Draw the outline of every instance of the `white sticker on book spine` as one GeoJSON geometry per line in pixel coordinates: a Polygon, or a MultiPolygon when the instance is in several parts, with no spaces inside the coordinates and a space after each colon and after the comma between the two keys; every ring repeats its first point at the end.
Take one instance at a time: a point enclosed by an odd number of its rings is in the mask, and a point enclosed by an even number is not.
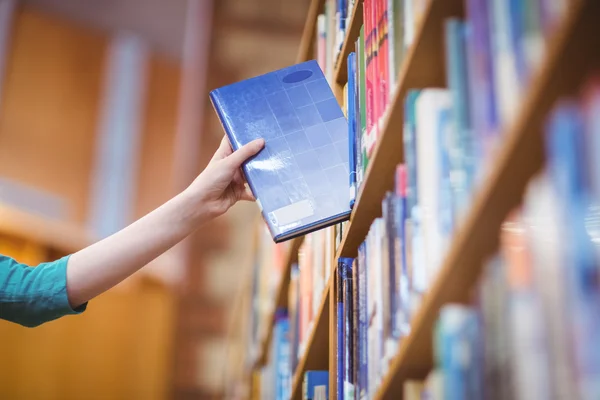
{"type": "Polygon", "coordinates": [[[275,226],[281,226],[290,224],[312,216],[314,214],[314,210],[310,201],[308,200],[303,200],[278,209],[269,214],[269,218],[275,226]]]}

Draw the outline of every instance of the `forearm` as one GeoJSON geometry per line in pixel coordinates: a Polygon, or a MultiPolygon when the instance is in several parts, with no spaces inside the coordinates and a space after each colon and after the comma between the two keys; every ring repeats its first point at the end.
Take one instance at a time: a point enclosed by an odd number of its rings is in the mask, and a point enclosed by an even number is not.
{"type": "Polygon", "coordinates": [[[160,207],[117,233],[74,254],[70,257],[67,268],[67,291],[70,305],[75,308],[114,286],[134,273],[187,236],[204,221],[210,218],[200,204],[196,204],[185,192],[164,204],[160,207]]]}

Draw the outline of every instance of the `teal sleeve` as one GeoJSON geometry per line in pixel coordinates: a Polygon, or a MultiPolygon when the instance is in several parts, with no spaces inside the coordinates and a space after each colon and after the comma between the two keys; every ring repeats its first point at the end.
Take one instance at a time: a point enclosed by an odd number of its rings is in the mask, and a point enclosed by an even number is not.
{"type": "Polygon", "coordinates": [[[0,318],[29,327],[34,327],[46,322],[71,314],[79,314],[86,310],[87,303],[74,310],[69,304],[66,287],[66,272],[69,255],[53,262],[43,263],[34,268],[17,262],[11,258],[0,255],[0,318]]]}

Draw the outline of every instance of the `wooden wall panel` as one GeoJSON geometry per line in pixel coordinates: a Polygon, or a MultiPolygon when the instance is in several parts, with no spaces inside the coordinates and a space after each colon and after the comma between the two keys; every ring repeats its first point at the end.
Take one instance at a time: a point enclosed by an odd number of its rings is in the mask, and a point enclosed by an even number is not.
{"type": "Polygon", "coordinates": [[[69,218],[72,222],[81,223],[85,221],[89,190],[89,175],[92,163],[94,140],[99,109],[101,83],[106,45],[106,39],[78,27],[22,7],[17,12],[6,69],[2,107],[0,111],[0,175],[17,180],[65,197],[71,207],[69,218]]]}
{"type": "Polygon", "coordinates": [[[0,399],[67,400],[74,399],[165,399],[170,386],[173,324],[173,294],[163,286],[145,285],[130,291],[112,290],[92,301],[83,315],[66,317],[34,329],[26,328],[0,320],[0,352],[2,359],[0,366],[0,399]]]}

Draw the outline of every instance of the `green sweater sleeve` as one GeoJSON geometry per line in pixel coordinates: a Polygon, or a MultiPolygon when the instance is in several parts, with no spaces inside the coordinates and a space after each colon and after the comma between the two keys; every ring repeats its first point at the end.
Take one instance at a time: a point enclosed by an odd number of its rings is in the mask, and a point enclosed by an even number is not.
{"type": "Polygon", "coordinates": [[[18,263],[14,259],[0,255],[0,318],[29,327],[33,327],[69,314],[79,314],[86,310],[87,303],[74,310],[69,306],[66,287],[66,269],[69,255],[53,262],[43,263],[34,268],[18,263]]]}

